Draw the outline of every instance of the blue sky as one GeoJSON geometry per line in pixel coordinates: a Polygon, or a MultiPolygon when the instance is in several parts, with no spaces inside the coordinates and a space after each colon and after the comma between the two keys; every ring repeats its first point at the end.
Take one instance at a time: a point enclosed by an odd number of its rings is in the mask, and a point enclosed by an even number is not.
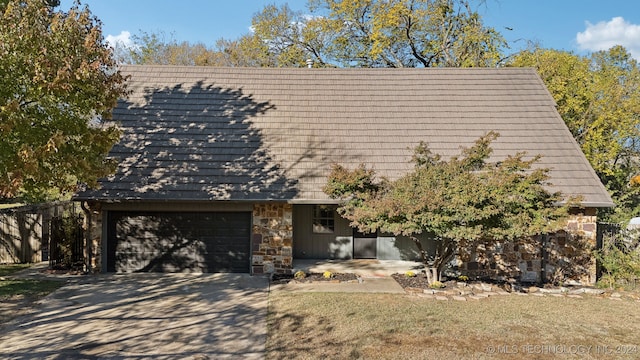
{"type": "MultiPolygon", "coordinates": [[[[640,59],[640,0],[487,0],[485,5],[478,5],[478,10],[483,17],[486,25],[493,26],[505,36],[514,51],[525,47],[528,41],[540,42],[544,47],[574,51],[580,54],[605,49],[620,43],[630,50],[636,59],[640,59]]],[[[212,46],[218,38],[234,39],[249,31],[252,15],[268,4],[278,4],[288,3],[293,10],[306,10],[306,0],[185,0],[181,1],[153,0],[81,0],[83,4],[88,4],[93,14],[102,20],[104,35],[110,40],[119,39],[126,42],[128,37],[141,31],[152,32],[163,32],[179,41],[201,42],[212,46]]],[[[61,0],[61,9],[68,9],[74,0],[61,0]]]]}

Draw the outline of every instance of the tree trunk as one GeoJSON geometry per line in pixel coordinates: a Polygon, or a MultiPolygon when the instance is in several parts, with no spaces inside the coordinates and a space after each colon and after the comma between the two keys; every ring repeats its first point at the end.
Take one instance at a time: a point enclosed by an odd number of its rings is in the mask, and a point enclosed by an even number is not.
{"type": "Polygon", "coordinates": [[[426,270],[428,284],[432,284],[437,281],[439,282],[440,280],[440,272],[437,268],[433,267],[427,267],[426,270]]]}
{"type": "Polygon", "coordinates": [[[412,236],[411,238],[418,248],[425,270],[429,284],[431,284],[436,281],[441,281],[444,268],[455,253],[455,241],[448,239],[442,239],[437,241],[436,252],[433,261],[429,262],[427,254],[418,238],[412,236]]]}
{"type": "Polygon", "coordinates": [[[424,250],[420,241],[418,238],[411,236],[410,238],[413,240],[417,247],[421,257],[422,263],[424,264],[425,268],[428,267],[428,260],[426,251],[424,250]]]}
{"type": "Polygon", "coordinates": [[[437,275],[438,275],[437,269],[433,268],[429,263],[427,254],[422,245],[419,239],[416,237],[410,237],[416,245],[420,254],[427,278],[429,285],[438,279],[437,275]],[[435,280],[433,279],[435,275],[435,280]]]}

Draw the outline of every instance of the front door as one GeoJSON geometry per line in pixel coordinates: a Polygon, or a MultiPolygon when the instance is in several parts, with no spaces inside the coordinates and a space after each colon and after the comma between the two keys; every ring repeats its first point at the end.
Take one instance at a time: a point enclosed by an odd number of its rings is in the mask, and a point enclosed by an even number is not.
{"type": "Polygon", "coordinates": [[[353,259],[373,259],[377,258],[377,232],[371,233],[363,233],[357,230],[358,229],[353,229],[353,259]]]}

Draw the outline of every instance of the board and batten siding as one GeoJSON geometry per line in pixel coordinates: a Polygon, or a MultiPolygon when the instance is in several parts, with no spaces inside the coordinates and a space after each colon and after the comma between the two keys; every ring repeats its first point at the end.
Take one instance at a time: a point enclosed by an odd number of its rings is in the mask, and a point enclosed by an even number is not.
{"type": "MultiPolygon", "coordinates": [[[[381,260],[395,260],[420,261],[421,257],[417,247],[413,240],[407,237],[401,236],[394,236],[391,234],[383,234],[378,237],[377,246],[377,258],[381,260]]],[[[417,236],[421,241],[422,247],[429,253],[435,252],[434,242],[430,240],[427,236],[421,234],[417,236]]]]}
{"type": "Polygon", "coordinates": [[[343,218],[336,213],[334,218],[335,222],[335,230],[333,234],[321,234],[313,232],[313,211],[314,205],[294,205],[293,210],[293,247],[294,259],[351,259],[353,253],[352,230],[349,226],[349,221],[343,218]]]}
{"type": "MultiPolygon", "coordinates": [[[[293,245],[294,259],[353,259],[353,230],[349,225],[349,221],[343,218],[339,214],[335,213],[335,230],[333,234],[319,234],[313,232],[313,205],[295,205],[293,209],[294,238],[293,245]]],[[[409,260],[414,261],[420,259],[420,255],[416,246],[411,239],[401,236],[396,237],[390,234],[383,234],[377,237],[377,259],[384,260],[409,260]]],[[[431,242],[423,236],[422,242],[424,249],[429,251],[431,242]]]]}

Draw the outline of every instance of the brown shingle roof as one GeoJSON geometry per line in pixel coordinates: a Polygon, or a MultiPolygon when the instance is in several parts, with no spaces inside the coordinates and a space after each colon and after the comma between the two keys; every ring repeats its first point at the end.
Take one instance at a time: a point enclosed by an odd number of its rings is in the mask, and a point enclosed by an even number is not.
{"type": "Polygon", "coordinates": [[[363,162],[383,175],[394,178],[410,169],[411,148],[425,140],[432,150],[447,157],[457,154],[461,146],[470,146],[477,138],[493,129],[502,135],[493,144],[495,159],[520,151],[543,156],[541,166],[551,168],[553,189],[568,194],[583,196],[585,206],[612,206],[612,201],[556,111],[554,101],[533,68],[480,69],[290,69],[147,66],[122,66],[123,73],[131,75],[129,100],[120,102],[113,114],[124,132],[121,142],[113,148],[111,155],[121,160],[118,173],[102,181],[102,190],[80,193],[77,199],[128,200],[282,200],[304,202],[329,202],[322,190],[330,166],[334,161],[352,168],[363,162]]]}

